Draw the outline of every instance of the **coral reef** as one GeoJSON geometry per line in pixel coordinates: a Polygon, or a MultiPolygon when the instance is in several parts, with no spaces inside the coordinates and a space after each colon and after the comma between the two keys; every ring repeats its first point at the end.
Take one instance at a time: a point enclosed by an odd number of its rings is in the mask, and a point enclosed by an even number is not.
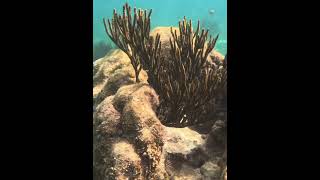
{"type": "Polygon", "coordinates": [[[134,14],[132,18],[130,5],[126,4],[123,8],[122,17],[114,10],[112,20],[104,21],[107,34],[121,50],[111,50],[105,57],[94,62],[93,73],[93,106],[94,112],[93,117],[94,147],[93,151],[94,159],[93,165],[94,173],[94,180],[125,179],[154,179],[158,180],[167,179],[209,179],[218,180],[226,178],[227,160],[227,137],[226,133],[227,125],[226,105],[227,87],[227,58],[213,50],[218,37],[207,40],[208,31],[200,30],[199,21],[195,32],[192,28],[192,22],[185,19],[179,23],[179,27],[158,27],[150,32],[150,12],[134,9],[134,14]]]}
{"type": "MultiPolygon", "coordinates": [[[[127,74],[134,73],[129,60],[122,51],[116,50],[94,63],[95,72],[94,77],[95,84],[94,88],[96,92],[94,95],[103,99],[96,102],[93,115],[94,147],[94,180],[126,179],[214,179],[222,173],[222,168],[219,163],[224,151],[223,132],[223,123],[217,121],[209,134],[202,134],[190,128],[181,128],[167,127],[162,125],[155,112],[160,103],[159,98],[154,89],[147,84],[147,77],[144,78],[144,82],[136,83],[112,85],[117,83],[117,81],[108,81],[116,78],[118,71],[127,74]],[[104,85],[109,84],[113,89],[104,94],[104,85]]],[[[171,28],[156,28],[158,32],[165,32],[171,28]]],[[[126,78],[126,76],[120,76],[119,81],[126,78]]],[[[134,77],[130,77],[134,81],[134,77]]]]}
{"type": "Polygon", "coordinates": [[[185,17],[184,20],[179,22],[179,31],[171,29],[171,38],[169,38],[170,50],[166,52],[161,51],[162,45],[160,35],[150,36],[150,18],[152,11],[151,9],[147,16],[147,11],[137,10],[134,7],[134,16],[132,19],[131,8],[127,3],[123,7],[123,13],[121,17],[114,9],[112,21],[108,19],[108,23],[104,20],[105,29],[107,34],[116,45],[128,55],[135,72],[136,82],[140,82],[139,75],[142,68],[148,73],[148,82],[156,91],[160,97],[160,105],[156,113],[164,125],[178,127],[185,127],[211,120],[215,114],[215,100],[223,89],[226,79],[226,73],[227,69],[220,63],[217,64],[215,60],[208,61],[208,56],[215,46],[218,36],[215,38],[210,37],[207,42],[208,30],[202,29],[200,34],[200,22],[198,21],[196,30],[194,33],[191,20],[188,22],[185,17]]]}

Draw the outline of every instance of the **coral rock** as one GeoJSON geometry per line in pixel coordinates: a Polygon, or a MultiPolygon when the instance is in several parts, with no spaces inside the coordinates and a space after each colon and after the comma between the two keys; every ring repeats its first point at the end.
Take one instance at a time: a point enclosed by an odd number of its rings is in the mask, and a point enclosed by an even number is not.
{"type": "Polygon", "coordinates": [[[120,121],[120,113],[113,107],[112,102],[114,96],[108,96],[104,101],[99,104],[93,118],[94,122],[94,127],[97,127],[96,131],[99,131],[106,134],[110,135],[114,135],[118,133],[119,133],[119,129],[118,129],[120,121]]]}
{"type": "MultiPolygon", "coordinates": [[[[201,134],[200,134],[195,131],[188,128],[179,128],[165,127],[164,144],[163,148],[165,159],[166,169],[171,176],[177,176],[181,179],[186,178],[190,176],[194,177],[198,177],[197,171],[192,171],[196,168],[200,168],[201,165],[208,159],[208,155],[201,149],[205,142],[201,134]],[[187,173],[191,173],[191,175],[187,173]]],[[[198,179],[194,178],[192,179],[198,179]]]]}
{"type": "MultiPolygon", "coordinates": [[[[93,91],[94,104],[96,105],[103,101],[107,96],[114,95],[118,89],[122,86],[135,83],[135,77],[134,70],[127,55],[121,50],[117,49],[118,50],[113,50],[104,57],[94,62],[94,70],[93,82],[94,86],[93,91]]],[[[147,82],[147,76],[146,72],[142,70],[139,77],[142,82],[147,82]]]]}
{"type": "Polygon", "coordinates": [[[143,157],[144,171],[144,176],[149,178],[166,174],[163,167],[158,166],[160,161],[160,157],[162,153],[162,145],[163,147],[162,138],[162,134],[163,128],[153,109],[159,103],[158,98],[154,90],[149,86],[145,84],[135,84],[133,85],[125,86],[119,89],[113,101],[115,106],[118,111],[122,112],[122,127],[126,133],[127,138],[131,140],[131,142],[135,142],[136,147],[139,155],[143,157]]]}
{"type": "Polygon", "coordinates": [[[222,152],[227,142],[227,128],[224,121],[219,120],[215,122],[215,123],[212,127],[212,129],[208,136],[206,140],[206,146],[207,150],[211,150],[211,153],[215,153],[213,152],[216,151],[222,152]]]}
{"type": "Polygon", "coordinates": [[[201,173],[204,177],[204,179],[208,179],[219,180],[220,174],[221,171],[219,166],[217,164],[213,164],[215,163],[208,161],[210,162],[206,162],[203,166],[202,165],[200,171],[201,173]]]}
{"type": "Polygon", "coordinates": [[[115,161],[113,169],[116,179],[127,179],[131,178],[138,179],[142,179],[141,173],[142,174],[141,160],[139,156],[135,151],[133,145],[128,142],[124,140],[125,141],[120,141],[113,144],[112,149],[112,155],[115,159],[115,161]]]}

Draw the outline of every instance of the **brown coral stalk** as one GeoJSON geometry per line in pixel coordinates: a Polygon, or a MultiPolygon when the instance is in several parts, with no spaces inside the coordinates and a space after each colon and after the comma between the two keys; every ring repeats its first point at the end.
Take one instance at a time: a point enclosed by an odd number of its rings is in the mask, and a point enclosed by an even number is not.
{"type": "Polygon", "coordinates": [[[147,16],[147,10],[143,11],[139,9],[138,11],[134,7],[134,14],[133,19],[131,13],[131,7],[126,3],[123,7],[123,11],[122,16],[117,14],[115,9],[113,13],[113,17],[111,21],[108,18],[108,23],[104,18],[104,23],[105,29],[107,34],[114,43],[123,51],[127,54],[130,59],[135,72],[136,82],[139,82],[139,74],[142,69],[142,66],[147,69],[151,68],[151,71],[155,71],[157,64],[151,61],[159,60],[159,53],[161,45],[159,41],[160,37],[155,39],[156,41],[149,37],[150,29],[150,17],[153,10],[150,10],[147,16]],[[153,66],[149,63],[153,63],[155,66],[153,66]],[[149,49],[151,46],[151,50],[149,49]]]}
{"type": "Polygon", "coordinates": [[[170,107],[168,113],[165,117],[164,123],[167,125],[179,127],[183,127],[199,123],[201,120],[200,116],[210,101],[212,101],[221,87],[225,79],[222,79],[223,76],[218,67],[206,67],[207,59],[208,55],[213,49],[219,36],[215,38],[210,37],[207,42],[208,30],[202,29],[200,34],[200,26],[198,21],[196,32],[194,34],[192,27],[192,21],[187,21],[185,17],[179,23],[179,35],[171,29],[170,48],[171,60],[166,68],[168,72],[163,85],[165,93],[162,96],[165,100],[164,106],[170,107]]]}

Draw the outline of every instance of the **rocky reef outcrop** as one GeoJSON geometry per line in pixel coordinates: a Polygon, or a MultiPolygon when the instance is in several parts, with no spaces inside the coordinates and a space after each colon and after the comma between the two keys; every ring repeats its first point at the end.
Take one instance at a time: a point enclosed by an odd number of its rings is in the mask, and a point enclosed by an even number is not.
{"type": "MultiPolygon", "coordinates": [[[[147,74],[143,70],[140,74],[140,83],[135,83],[134,71],[126,54],[120,50],[113,50],[104,57],[94,62],[93,74],[93,107],[94,111],[93,116],[93,152],[94,160],[93,164],[94,174],[93,180],[132,179],[142,180],[147,179],[155,179],[159,180],[166,179],[214,179],[220,180],[225,174],[226,165],[223,160],[225,154],[226,142],[226,133],[225,124],[223,120],[212,122],[210,131],[204,133],[195,127],[177,128],[163,126],[154,112],[159,104],[159,97],[155,91],[147,82],[147,74]]],[[[166,48],[170,36],[170,27],[157,27],[151,33],[151,37],[157,33],[161,34],[162,50],[166,52],[166,48]]],[[[222,60],[223,56],[217,52],[213,51],[210,53],[222,60]]]]}

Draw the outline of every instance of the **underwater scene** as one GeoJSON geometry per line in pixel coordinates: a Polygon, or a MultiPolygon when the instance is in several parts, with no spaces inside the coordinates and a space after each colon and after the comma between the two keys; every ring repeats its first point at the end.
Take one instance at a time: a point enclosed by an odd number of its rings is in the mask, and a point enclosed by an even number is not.
{"type": "Polygon", "coordinates": [[[103,57],[110,49],[115,48],[115,46],[106,34],[103,25],[103,18],[111,18],[113,9],[116,9],[122,12],[122,6],[126,1],[133,7],[145,9],[153,9],[152,16],[151,29],[158,26],[178,26],[178,21],[182,19],[185,16],[195,22],[194,25],[196,25],[197,20],[200,20],[200,26],[204,28],[209,29],[209,33],[213,35],[219,34],[219,38],[215,47],[216,50],[225,56],[227,49],[227,0],[93,0],[93,60],[103,57]]]}
{"type": "Polygon", "coordinates": [[[227,6],[227,0],[93,0],[93,174],[94,180],[202,180],[227,180],[227,6]]]}

